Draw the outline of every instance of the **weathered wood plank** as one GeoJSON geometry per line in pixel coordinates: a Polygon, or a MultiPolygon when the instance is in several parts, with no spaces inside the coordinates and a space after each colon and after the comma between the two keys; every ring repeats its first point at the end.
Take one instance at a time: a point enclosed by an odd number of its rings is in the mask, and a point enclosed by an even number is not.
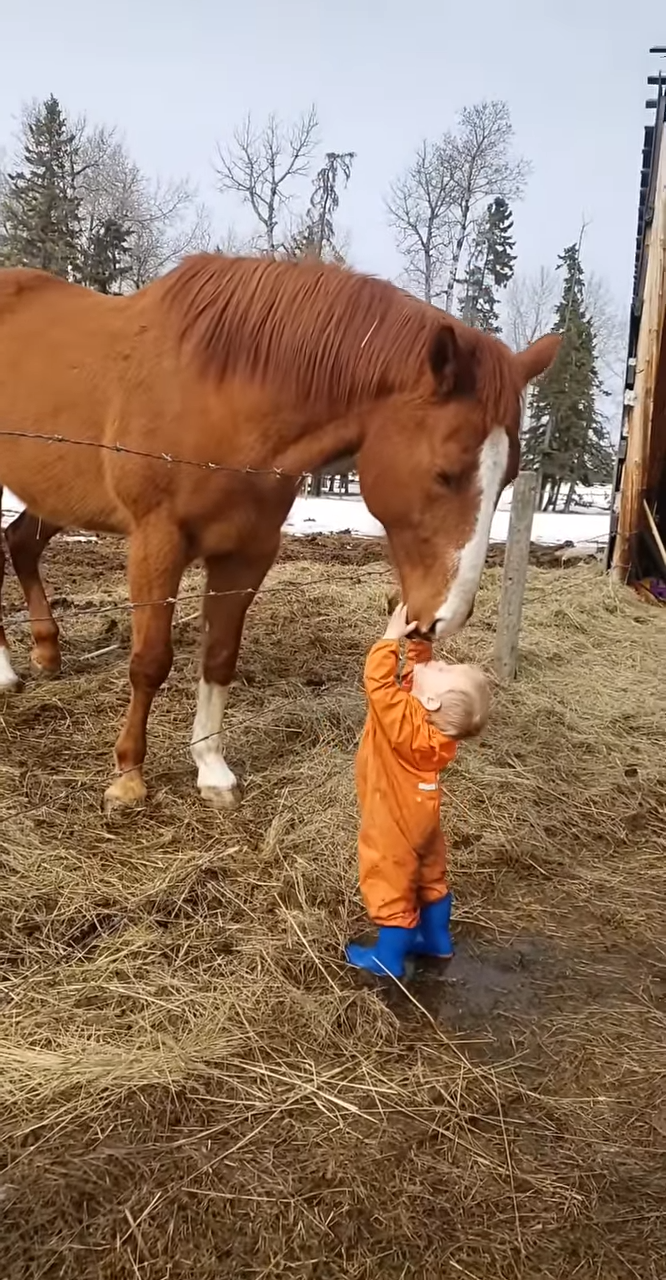
{"type": "Polygon", "coordinates": [[[509,528],[506,546],[502,585],[496,634],[494,658],[496,673],[501,682],[508,682],[515,677],[518,663],[519,641],[525,588],[529,563],[531,534],[538,484],[537,472],[521,472],[514,483],[509,528]]]}

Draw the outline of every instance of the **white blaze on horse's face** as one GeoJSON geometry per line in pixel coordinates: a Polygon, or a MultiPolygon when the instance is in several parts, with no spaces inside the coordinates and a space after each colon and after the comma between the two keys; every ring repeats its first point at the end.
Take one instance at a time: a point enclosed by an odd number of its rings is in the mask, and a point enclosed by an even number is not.
{"type": "Polygon", "coordinates": [[[478,470],[478,486],[479,502],[475,526],[469,540],[457,553],[457,563],[447,596],[435,613],[435,634],[440,639],[454,634],[464,626],[471,612],[485,562],[489,542],[492,519],[507,472],[509,445],[507,430],[496,426],[489,434],[479,451],[478,470]]]}

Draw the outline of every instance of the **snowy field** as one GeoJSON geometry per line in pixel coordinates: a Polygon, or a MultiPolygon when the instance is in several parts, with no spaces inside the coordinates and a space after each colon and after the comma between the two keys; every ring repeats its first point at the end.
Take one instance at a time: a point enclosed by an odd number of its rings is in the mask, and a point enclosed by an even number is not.
{"type": "MultiPolygon", "coordinates": [[[[311,534],[344,533],[359,537],[382,536],[382,526],[372,517],[360,496],[343,497],[298,497],[284,527],[286,533],[298,536],[311,534]]],[[[610,490],[600,488],[583,494],[577,505],[568,513],[539,512],[535,514],[532,535],[533,542],[551,545],[570,542],[577,546],[583,544],[601,548],[605,545],[608,535],[610,490]]],[[[507,490],[501,499],[492,524],[491,541],[504,542],[507,536],[511,503],[511,491],[507,490]]],[[[5,490],[2,512],[3,527],[22,510],[22,503],[13,495],[5,490]]]]}
{"type": "MultiPolygon", "coordinates": [[[[347,533],[358,537],[381,536],[383,530],[359,497],[310,497],[297,499],[285,525],[285,532],[298,536],[316,533],[347,533]]],[[[536,512],[533,523],[532,540],[549,546],[569,542],[577,546],[581,544],[602,548],[608,539],[610,512],[600,505],[578,506],[568,513],[536,512]]],[[[511,494],[504,495],[494,516],[491,531],[491,542],[505,542],[508,532],[511,503],[511,494]]]]}

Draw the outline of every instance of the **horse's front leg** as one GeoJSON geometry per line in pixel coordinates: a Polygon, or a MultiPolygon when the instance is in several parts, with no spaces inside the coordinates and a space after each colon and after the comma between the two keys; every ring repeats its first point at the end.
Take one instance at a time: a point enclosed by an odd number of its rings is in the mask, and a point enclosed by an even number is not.
{"type": "Polygon", "coordinates": [[[129,672],[132,692],[129,709],[115,749],[117,776],[104,794],[107,813],[117,806],[141,803],[147,795],[142,769],[146,753],[146,729],[151,706],[156,693],[169,674],[173,658],[171,630],[176,597],[187,560],[186,549],[178,530],[158,516],[153,516],[137,528],[130,537],[128,575],[132,610],[132,647],[129,672]]]}
{"type": "Polygon", "coordinates": [[[192,733],[191,752],[198,771],[197,784],[202,796],[217,809],[234,810],[240,802],[240,793],[236,777],[227,765],[222,749],[221,728],[231,683],[235,670],[246,612],[254,594],[261,584],[277,553],[277,543],[269,555],[251,560],[228,556],[214,557],[206,560],[207,578],[203,612],[204,626],[202,676],[199,683],[196,714],[192,733]]]}

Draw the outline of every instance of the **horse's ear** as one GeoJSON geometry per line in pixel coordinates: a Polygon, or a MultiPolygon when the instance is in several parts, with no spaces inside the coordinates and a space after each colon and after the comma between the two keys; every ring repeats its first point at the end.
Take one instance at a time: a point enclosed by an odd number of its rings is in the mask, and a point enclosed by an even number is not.
{"type": "Polygon", "coordinates": [[[553,364],[561,344],[561,334],[548,334],[543,336],[514,357],[519,371],[520,380],[524,386],[544,372],[553,364]]]}
{"type": "Polygon", "coordinates": [[[435,383],[437,394],[443,397],[451,394],[458,378],[460,354],[458,345],[452,325],[442,324],[438,329],[432,340],[428,356],[430,369],[435,383]]]}

